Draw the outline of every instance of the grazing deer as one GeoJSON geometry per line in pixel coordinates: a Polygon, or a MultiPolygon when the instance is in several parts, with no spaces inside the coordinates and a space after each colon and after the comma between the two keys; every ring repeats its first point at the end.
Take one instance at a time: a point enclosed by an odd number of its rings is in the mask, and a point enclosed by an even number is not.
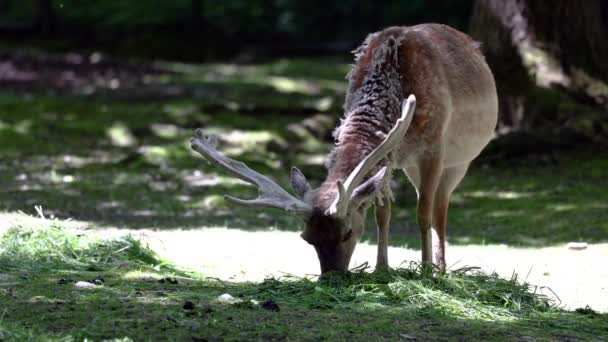
{"type": "Polygon", "coordinates": [[[477,44],[465,34],[444,25],[425,24],[411,27],[392,27],[370,35],[356,51],[356,63],[348,77],[349,85],[344,108],[345,115],[334,134],[336,145],[328,158],[326,179],[318,189],[312,190],[303,174],[295,166],[291,171],[291,185],[297,196],[293,196],[267,177],[252,170],[242,163],[225,157],[216,150],[217,140],[214,136],[205,137],[199,129],[191,141],[191,147],[211,162],[233,175],[257,186],[259,191],[258,198],[247,200],[226,196],[226,200],[240,205],[281,209],[307,222],[301,237],[315,247],[323,273],[334,270],[346,272],[356,244],[361,236],[368,207],[374,204],[378,235],[377,268],[388,267],[387,247],[392,195],[389,186],[393,169],[402,169],[417,190],[417,221],[421,234],[422,263],[429,265],[433,262],[445,271],[445,246],[447,213],[450,196],[465,174],[469,165],[492,138],[497,119],[497,98],[494,79],[477,44]]]}

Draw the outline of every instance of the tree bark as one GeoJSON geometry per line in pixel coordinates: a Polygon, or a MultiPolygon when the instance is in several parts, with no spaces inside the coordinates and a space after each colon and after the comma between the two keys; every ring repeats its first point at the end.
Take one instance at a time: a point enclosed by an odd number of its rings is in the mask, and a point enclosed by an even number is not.
{"type": "Polygon", "coordinates": [[[39,32],[43,35],[49,35],[55,32],[56,26],[56,20],[55,13],[53,7],[52,0],[36,0],[35,5],[35,26],[39,32]]]}
{"type": "Polygon", "coordinates": [[[567,0],[542,1],[538,0],[476,0],[471,21],[470,32],[473,37],[480,41],[488,62],[495,75],[500,101],[500,127],[511,129],[531,128],[536,119],[527,117],[536,110],[528,108],[537,100],[532,94],[540,88],[556,90],[574,99],[578,102],[604,111],[608,110],[608,45],[605,40],[608,35],[608,1],[596,0],[575,1],[567,0]]]}

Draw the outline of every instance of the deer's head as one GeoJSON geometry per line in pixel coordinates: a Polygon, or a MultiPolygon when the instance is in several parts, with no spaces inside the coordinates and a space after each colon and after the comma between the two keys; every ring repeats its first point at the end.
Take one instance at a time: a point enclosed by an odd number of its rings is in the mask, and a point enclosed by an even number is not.
{"type": "Polygon", "coordinates": [[[257,186],[259,193],[256,199],[246,200],[225,195],[225,199],[236,204],[253,207],[276,208],[301,218],[306,223],[301,237],[314,247],[319,259],[322,273],[330,271],[346,271],[355,247],[362,233],[367,209],[370,201],[384,185],[387,166],[378,167],[379,163],[387,157],[401,141],[411,121],[415,105],[415,98],[412,94],[402,105],[401,116],[382,142],[362,160],[358,164],[345,179],[333,179],[329,176],[319,189],[312,189],[303,174],[295,166],[291,171],[291,184],[296,196],[290,194],[269,178],[252,170],[243,163],[228,158],[216,150],[217,140],[214,136],[204,137],[201,130],[197,130],[191,141],[192,148],[211,162],[234,176],[257,186]]]}

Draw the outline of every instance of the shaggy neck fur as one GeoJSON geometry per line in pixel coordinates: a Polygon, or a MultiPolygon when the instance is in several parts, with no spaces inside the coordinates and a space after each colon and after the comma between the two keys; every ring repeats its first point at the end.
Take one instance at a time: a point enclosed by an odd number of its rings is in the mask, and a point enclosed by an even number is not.
{"type": "MultiPolygon", "coordinates": [[[[336,180],[345,180],[351,172],[372,150],[378,146],[393,127],[399,115],[402,99],[402,92],[399,68],[398,54],[399,42],[390,36],[386,41],[381,43],[374,52],[372,61],[369,66],[363,84],[357,89],[350,88],[345,105],[345,116],[334,133],[336,145],[329,158],[327,165],[328,175],[319,192],[319,207],[329,206],[335,197],[336,180]]],[[[357,51],[357,62],[360,55],[364,54],[368,45],[368,41],[375,36],[370,36],[362,46],[357,51]]],[[[385,164],[385,162],[377,166],[376,170],[385,164]]]]}

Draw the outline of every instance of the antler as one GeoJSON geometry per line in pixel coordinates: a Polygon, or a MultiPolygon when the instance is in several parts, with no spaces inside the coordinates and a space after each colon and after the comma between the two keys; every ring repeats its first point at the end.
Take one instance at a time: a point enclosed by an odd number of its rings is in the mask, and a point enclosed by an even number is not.
{"type": "Polygon", "coordinates": [[[347,211],[351,196],[356,188],[367,174],[401,142],[411,122],[415,108],[416,98],[412,93],[402,104],[402,114],[383,142],[361,161],[348,177],[345,182],[337,181],[338,192],[336,198],[328,210],[328,214],[340,217],[344,217],[347,211]]]}
{"type": "Polygon", "coordinates": [[[223,169],[232,175],[245,181],[255,185],[258,189],[258,197],[254,199],[248,200],[237,198],[226,194],[224,198],[229,201],[243,206],[274,208],[281,209],[298,216],[305,216],[311,212],[311,206],[293,196],[267,177],[254,171],[242,162],[228,158],[216,150],[217,144],[217,137],[213,135],[205,137],[201,129],[197,129],[191,141],[191,148],[200,154],[213,164],[223,169]]]}

